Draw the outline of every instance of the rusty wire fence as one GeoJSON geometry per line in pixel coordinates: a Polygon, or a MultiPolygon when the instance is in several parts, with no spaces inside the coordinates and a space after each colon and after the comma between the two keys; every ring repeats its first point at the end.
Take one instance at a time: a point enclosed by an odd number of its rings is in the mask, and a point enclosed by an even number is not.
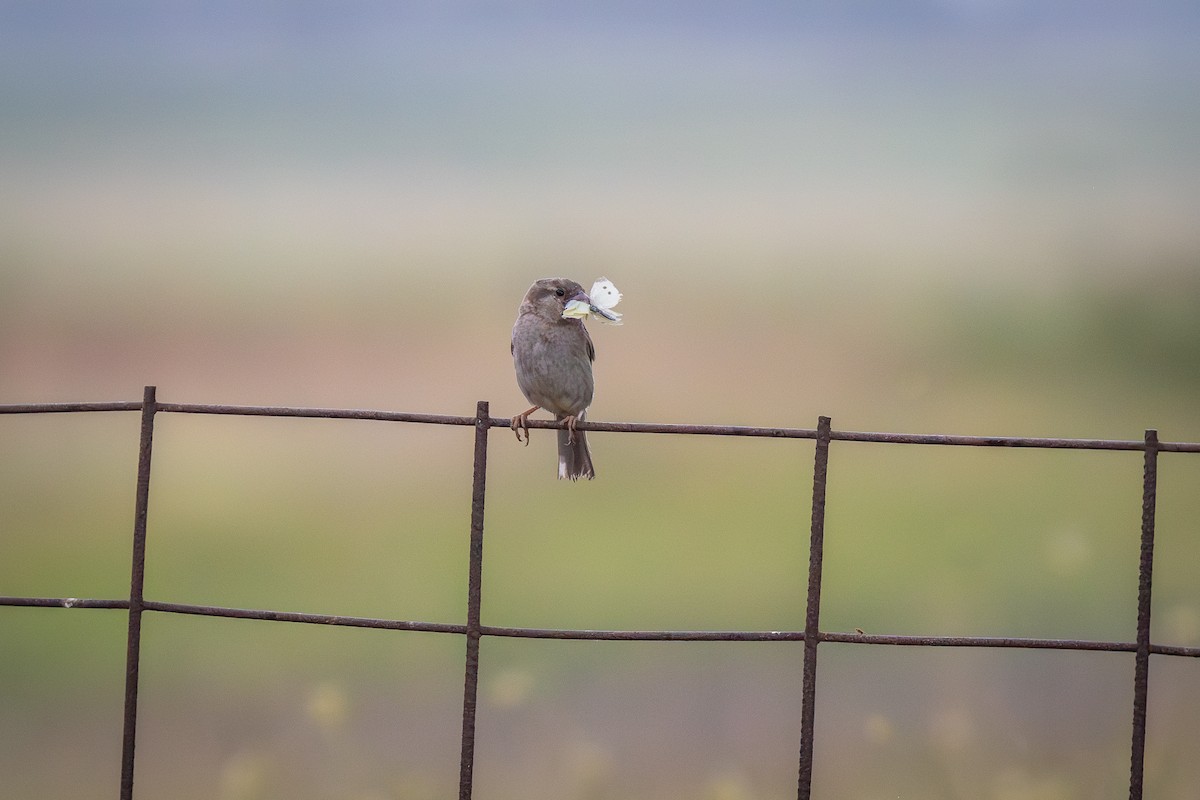
{"type": "MultiPolygon", "coordinates": [[[[1132,652],[1135,656],[1129,778],[1131,800],[1142,799],[1150,654],[1200,658],[1200,648],[1160,645],[1151,643],[1151,597],[1158,457],[1163,452],[1200,454],[1200,443],[1159,442],[1156,430],[1147,430],[1143,440],[1118,440],[963,436],[833,431],[829,417],[820,417],[815,429],[640,423],[581,422],[580,429],[610,432],[809,439],[815,442],[806,616],[803,631],[699,630],[583,630],[501,627],[481,623],[483,547],[489,429],[509,426],[509,419],[490,417],[488,402],[479,401],[474,417],[348,409],[208,405],[158,402],[155,387],[147,386],[142,401],[0,405],[0,414],[30,414],[139,411],[141,418],[129,599],[96,599],[0,596],[2,606],[128,609],[128,623],[120,799],[133,800],[142,617],[147,612],[225,617],[393,630],[436,632],[465,636],[459,798],[472,797],[477,697],[480,673],[479,648],[481,637],[627,641],[800,641],[804,642],[797,795],[802,800],[811,797],[819,645],[824,641],[870,645],[1041,649],[1050,650],[1132,652]],[[193,605],[144,599],[143,594],[153,435],[157,413],[171,413],[371,420],[474,427],[475,432],[466,619],[461,623],[442,623],[193,605]],[[955,446],[1126,451],[1144,452],[1136,634],[1134,641],[1111,641],[994,637],[880,635],[823,631],[819,625],[829,448],[833,441],[955,446]]],[[[530,419],[530,428],[552,428],[554,422],[530,419]]]]}

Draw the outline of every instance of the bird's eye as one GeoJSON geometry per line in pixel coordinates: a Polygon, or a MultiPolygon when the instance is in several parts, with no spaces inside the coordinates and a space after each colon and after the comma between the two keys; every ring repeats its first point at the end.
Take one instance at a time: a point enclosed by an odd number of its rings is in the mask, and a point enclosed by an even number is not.
{"type": "Polygon", "coordinates": [[[565,289],[564,289],[560,287],[555,290],[555,292],[556,296],[561,297],[565,296],[565,289]]]}

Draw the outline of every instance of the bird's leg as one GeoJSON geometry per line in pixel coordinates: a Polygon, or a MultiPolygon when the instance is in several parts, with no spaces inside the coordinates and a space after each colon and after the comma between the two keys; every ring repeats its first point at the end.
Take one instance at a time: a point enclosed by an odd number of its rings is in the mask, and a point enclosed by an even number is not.
{"type": "Polygon", "coordinates": [[[567,445],[574,444],[574,435],[579,417],[573,415],[571,416],[564,417],[563,422],[564,426],[568,431],[567,445]]]}
{"type": "Polygon", "coordinates": [[[529,443],[529,429],[527,423],[528,418],[533,412],[538,411],[540,407],[535,405],[529,409],[513,417],[510,427],[514,432],[518,441],[522,441],[521,431],[524,430],[525,433],[523,441],[527,447],[529,443]]]}

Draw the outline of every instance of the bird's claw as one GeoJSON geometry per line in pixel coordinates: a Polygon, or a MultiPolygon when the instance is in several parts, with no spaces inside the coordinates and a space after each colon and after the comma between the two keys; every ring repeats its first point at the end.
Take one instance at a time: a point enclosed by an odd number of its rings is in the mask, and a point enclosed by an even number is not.
{"type": "Polygon", "coordinates": [[[523,442],[528,446],[528,428],[525,424],[525,418],[519,415],[513,417],[510,427],[513,431],[518,442],[523,442]],[[524,439],[522,436],[522,429],[525,433],[524,439]]]}
{"type": "Polygon", "coordinates": [[[513,417],[510,426],[519,442],[523,442],[527,447],[529,444],[529,430],[527,422],[529,415],[539,409],[536,406],[513,417]],[[522,438],[522,431],[524,431],[524,438],[522,438]]]}
{"type": "Polygon", "coordinates": [[[578,416],[568,416],[563,419],[563,423],[568,432],[567,442],[568,446],[574,443],[574,434],[576,430],[576,425],[578,420],[578,416]]]}

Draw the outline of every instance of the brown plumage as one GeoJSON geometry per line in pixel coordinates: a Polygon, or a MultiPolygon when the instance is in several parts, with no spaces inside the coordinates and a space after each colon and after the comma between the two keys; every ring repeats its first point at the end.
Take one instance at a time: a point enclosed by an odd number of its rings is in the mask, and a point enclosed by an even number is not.
{"type": "Polygon", "coordinates": [[[520,306],[513,329],[511,347],[518,385],[533,407],[513,418],[511,426],[520,441],[523,429],[527,445],[529,433],[526,423],[529,415],[540,408],[550,411],[564,426],[558,431],[559,479],[595,478],[585,432],[574,427],[583,417],[593,398],[592,362],[595,350],[582,320],[562,317],[565,306],[572,300],[590,301],[580,284],[564,278],[549,278],[536,281],[530,288],[520,306]]]}

